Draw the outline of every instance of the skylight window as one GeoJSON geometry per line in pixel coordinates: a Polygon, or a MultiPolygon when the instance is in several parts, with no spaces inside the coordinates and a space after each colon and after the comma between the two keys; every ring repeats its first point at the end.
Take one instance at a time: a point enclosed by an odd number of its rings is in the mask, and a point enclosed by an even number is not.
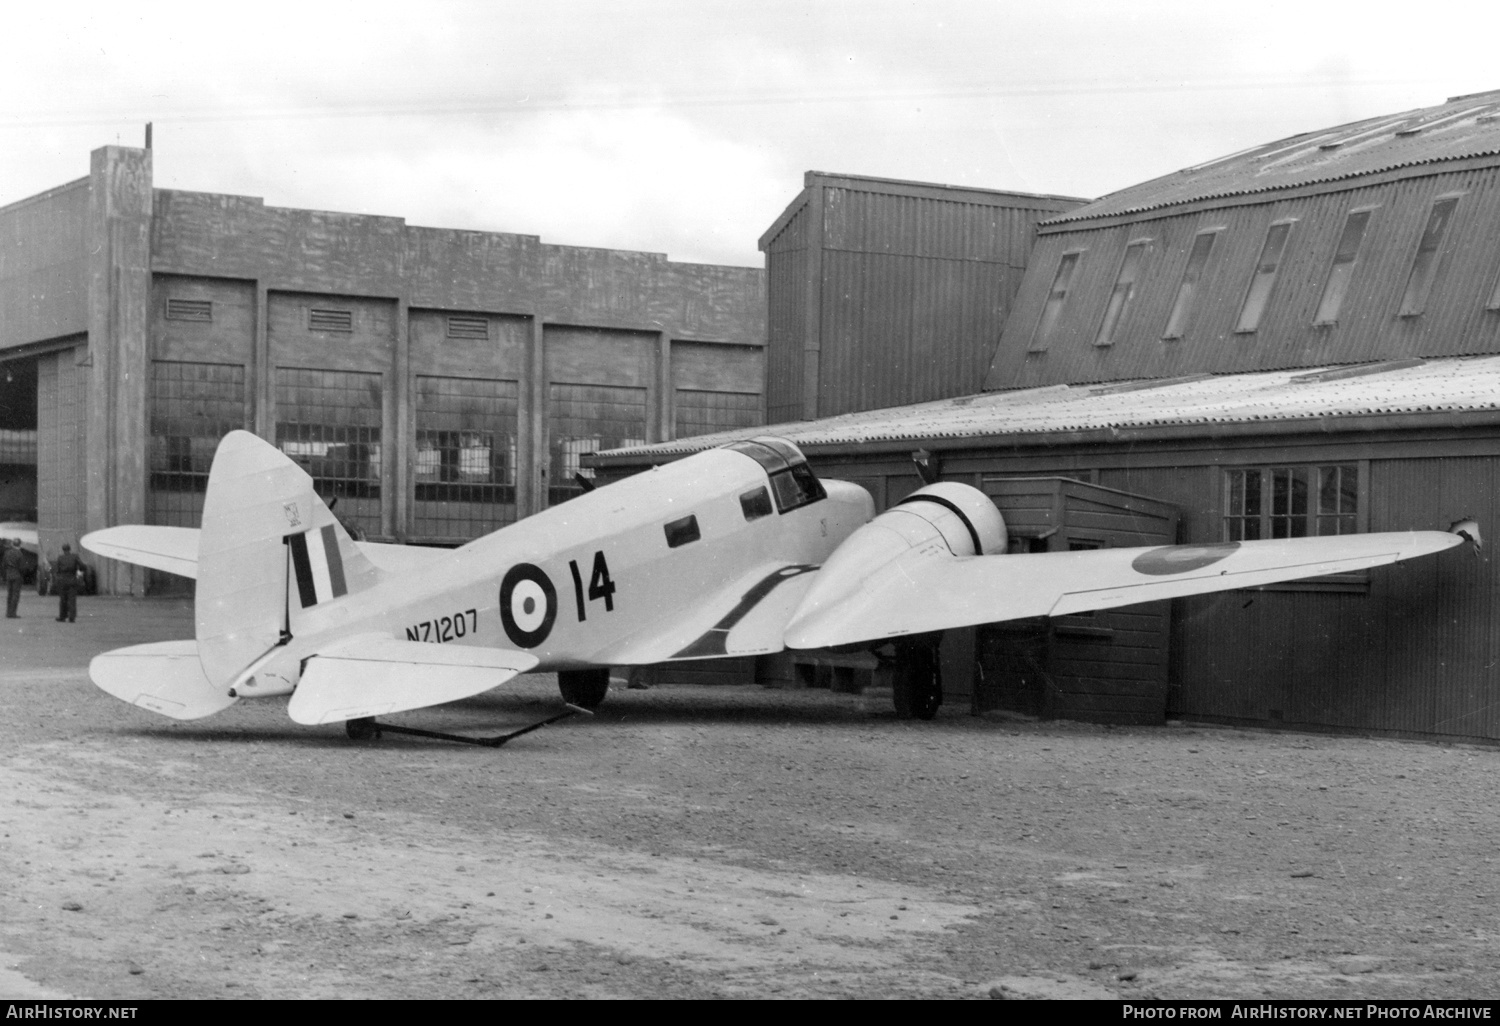
{"type": "Polygon", "coordinates": [[[1282,221],[1273,224],[1269,227],[1256,268],[1244,301],[1235,330],[1240,333],[1247,333],[1256,331],[1273,289],[1293,221],[1282,221]]]}
{"type": "Polygon", "coordinates": [[[1337,323],[1340,310],[1349,286],[1372,209],[1352,211],[1348,216],[1338,244],[1314,323],[1320,325],[1331,325],[1337,323]]]}
{"type": "Polygon", "coordinates": [[[1109,299],[1099,333],[1094,343],[1098,346],[1112,345],[1115,331],[1126,315],[1135,291],[1135,284],[1150,240],[1137,240],[1127,246],[1114,287],[1109,299]]]}
{"type": "Polygon", "coordinates": [[[1190,319],[1199,289],[1199,282],[1220,229],[1213,229],[1196,235],[1167,325],[1162,337],[1169,340],[1181,338],[1190,319]]]}
{"type": "Polygon", "coordinates": [[[1440,253],[1445,235],[1458,201],[1458,197],[1441,197],[1434,201],[1427,224],[1415,253],[1399,316],[1415,316],[1423,313],[1436,274],[1440,253]]]}
{"type": "Polygon", "coordinates": [[[1070,285],[1083,251],[1075,251],[1064,254],[1060,260],[1053,284],[1037,327],[1030,351],[1034,352],[1046,350],[1057,327],[1070,285]]]}

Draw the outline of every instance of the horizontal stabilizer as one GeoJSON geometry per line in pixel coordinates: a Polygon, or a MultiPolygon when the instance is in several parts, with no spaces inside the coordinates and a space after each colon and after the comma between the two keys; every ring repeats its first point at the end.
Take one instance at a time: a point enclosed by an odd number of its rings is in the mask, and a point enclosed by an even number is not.
{"type": "Polygon", "coordinates": [[[108,693],[129,703],[175,719],[188,720],[203,718],[225,709],[238,700],[228,695],[227,689],[213,684],[203,672],[195,640],[150,643],[113,650],[95,657],[90,663],[89,674],[95,684],[108,693]]]}
{"type": "Polygon", "coordinates": [[[89,533],[81,539],[82,547],[97,555],[194,579],[197,575],[199,533],[198,529],[147,525],[121,525],[89,533]]]}
{"type": "Polygon", "coordinates": [[[525,653],[473,646],[445,645],[398,640],[382,635],[363,635],[345,639],[308,661],[288,707],[289,716],[298,723],[314,725],[388,714],[451,702],[485,692],[538,665],[537,658],[525,653]]]}
{"type": "Polygon", "coordinates": [[[1460,535],[1425,530],[1224,543],[968,557],[936,556],[915,549],[875,570],[838,602],[799,609],[786,630],[786,646],[798,649],[829,647],[1034,616],[1056,616],[1360,570],[1435,553],[1462,543],[1460,535]]]}

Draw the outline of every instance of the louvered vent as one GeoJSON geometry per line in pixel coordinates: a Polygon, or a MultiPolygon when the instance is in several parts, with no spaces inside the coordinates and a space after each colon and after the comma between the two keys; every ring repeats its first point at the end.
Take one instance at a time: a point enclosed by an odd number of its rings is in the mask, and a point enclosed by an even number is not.
{"type": "Polygon", "coordinates": [[[483,317],[467,316],[455,316],[447,317],[447,337],[451,339],[470,339],[487,340],[489,336],[487,319],[483,317]]]}
{"type": "Polygon", "coordinates": [[[198,300],[167,298],[166,319],[199,322],[212,322],[212,302],[208,300],[198,300]]]}
{"type": "Polygon", "coordinates": [[[308,315],[308,326],[310,330],[347,333],[352,333],[352,310],[342,310],[311,308],[308,315]]]}

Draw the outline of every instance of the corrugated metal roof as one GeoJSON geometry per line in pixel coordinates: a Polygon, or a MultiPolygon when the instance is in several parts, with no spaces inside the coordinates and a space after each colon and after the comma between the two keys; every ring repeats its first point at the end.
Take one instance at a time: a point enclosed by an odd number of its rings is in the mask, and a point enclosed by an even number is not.
{"type": "Polygon", "coordinates": [[[694,452],[755,435],[778,435],[803,446],[840,445],[879,442],[905,442],[1137,428],[1350,418],[1377,415],[1448,413],[1500,410],[1500,355],[1290,370],[1107,385],[1061,385],[976,395],[906,406],[699,436],[677,441],[618,449],[600,454],[605,460],[666,457],[694,452]]]}
{"type": "Polygon", "coordinates": [[[1264,144],[1123,189],[1044,222],[1045,226],[1150,210],[1201,200],[1257,193],[1327,182],[1419,165],[1500,154],[1500,90],[1454,98],[1444,104],[1366,120],[1264,144]]]}

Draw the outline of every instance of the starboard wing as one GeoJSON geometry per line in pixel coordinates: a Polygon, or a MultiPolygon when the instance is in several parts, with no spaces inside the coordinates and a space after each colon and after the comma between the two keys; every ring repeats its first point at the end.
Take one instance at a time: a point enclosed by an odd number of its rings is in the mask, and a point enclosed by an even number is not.
{"type": "Polygon", "coordinates": [[[1065,552],[961,557],[914,549],[873,572],[863,584],[834,605],[798,610],[786,632],[787,648],[823,648],[1040,615],[1055,616],[1217,591],[1232,590],[1363,569],[1438,552],[1463,542],[1461,536],[1445,532],[1427,531],[1065,552]]]}
{"type": "Polygon", "coordinates": [[[388,714],[446,703],[479,694],[537,666],[539,660],[529,654],[492,648],[411,642],[380,635],[350,636],[308,660],[288,706],[289,715],[295,722],[313,725],[388,714]]]}

